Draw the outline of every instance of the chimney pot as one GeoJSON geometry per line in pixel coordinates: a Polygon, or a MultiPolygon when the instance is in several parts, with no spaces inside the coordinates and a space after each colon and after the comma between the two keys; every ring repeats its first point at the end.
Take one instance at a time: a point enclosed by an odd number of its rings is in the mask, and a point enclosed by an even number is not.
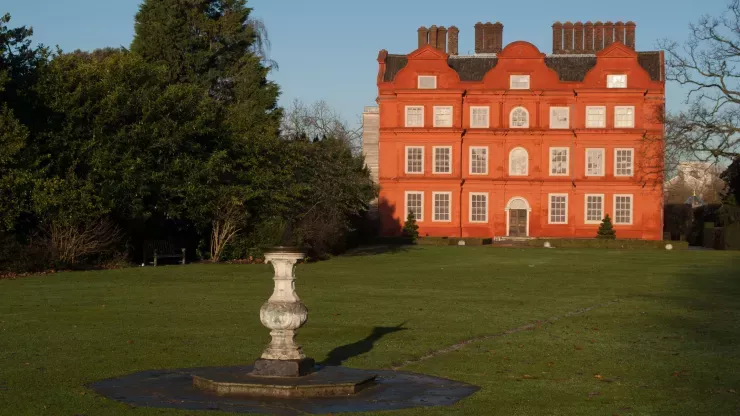
{"type": "Polygon", "coordinates": [[[443,26],[438,27],[437,48],[441,51],[446,53],[447,51],[447,34],[448,30],[443,26]]]}
{"type": "Polygon", "coordinates": [[[497,22],[493,24],[494,40],[494,48],[493,52],[498,53],[502,52],[503,46],[503,23],[497,22]]]}
{"type": "Polygon", "coordinates": [[[418,48],[420,48],[429,43],[428,37],[429,33],[429,31],[426,27],[422,26],[417,30],[418,34],[418,48]]]}
{"type": "Polygon", "coordinates": [[[584,35],[584,28],[583,23],[579,21],[574,24],[574,44],[575,42],[574,52],[579,53],[583,53],[584,35]]]}
{"type": "Polygon", "coordinates": [[[438,33],[438,29],[436,25],[432,25],[429,29],[429,45],[435,48],[438,48],[437,43],[438,37],[437,39],[438,33]]]}
{"type": "Polygon", "coordinates": [[[553,54],[558,54],[562,53],[562,44],[563,31],[562,24],[558,21],[552,25],[553,31],[553,54]]]}
{"type": "Polygon", "coordinates": [[[484,36],[483,31],[484,33],[483,23],[479,22],[475,24],[475,54],[482,53],[484,49],[484,36]]]}
{"type": "Polygon", "coordinates": [[[587,21],[584,26],[584,52],[590,53],[594,51],[594,27],[593,22],[587,21]]]}
{"type": "Polygon", "coordinates": [[[564,44],[563,49],[568,53],[572,53],[573,49],[574,49],[573,44],[573,25],[570,21],[566,21],[564,25],[564,44]]]}
{"type": "Polygon", "coordinates": [[[595,44],[594,47],[594,51],[598,52],[604,48],[603,44],[604,34],[604,27],[601,21],[597,21],[594,25],[594,39],[595,44]]]}
{"type": "Polygon", "coordinates": [[[634,50],[636,48],[635,37],[636,25],[633,21],[628,21],[625,26],[626,28],[626,37],[625,42],[626,46],[627,46],[634,50]]]}
{"type": "Polygon", "coordinates": [[[619,21],[615,24],[615,41],[625,44],[625,27],[623,22],[619,21]]]}
{"type": "Polygon", "coordinates": [[[611,21],[607,21],[604,25],[604,48],[605,48],[612,44],[614,40],[614,26],[612,22],[611,21]]]}

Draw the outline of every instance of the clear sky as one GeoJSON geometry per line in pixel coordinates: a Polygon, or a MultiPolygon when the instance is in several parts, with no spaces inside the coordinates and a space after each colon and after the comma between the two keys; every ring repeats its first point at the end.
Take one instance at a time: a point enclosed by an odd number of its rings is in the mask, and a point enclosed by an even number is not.
{"type": "MultiPolygon", "coordinates": [[[[281,68],[270,76],[280,84],[282,91],[281,104],[286,105],[296,97],[308,102],[325,100],[349,121],[356,123],[364,105],[374,105],[376,96],[377,53],[384,48],[393,53],[409,53],[417,47],[416,29],[420,26],[455,25],[460,29],[460,54],[470,53],[474,46],[474,24],[478,21],[501,21],[504,25],[504,44],[519,40],[531,41],[545,53],[551,53],[552,23],[557,20],[635,21],[637,25],[636,40],[638,50],[655,50],[657,39],[668,38],[681,41],[686,38],[689,24],[704,14],[717,15],[725,9],[729,0],[538,0],[526,1],[454,0],[247,0],[254,14],[265,21],[272,43],[272,57],[281,68]]],[[[34,27],[36,41],[52,46],[58,45],[67,52],[76,49],[88,50],[109,46],[129,46],[133,36],[133,20],[141,0],[0,0],[0,13],[11,12],[12,26],[25,25],[34,27]]],[[[681,108],[684,94],[675,86],[668,85],[668,109],[681,108]]]]}

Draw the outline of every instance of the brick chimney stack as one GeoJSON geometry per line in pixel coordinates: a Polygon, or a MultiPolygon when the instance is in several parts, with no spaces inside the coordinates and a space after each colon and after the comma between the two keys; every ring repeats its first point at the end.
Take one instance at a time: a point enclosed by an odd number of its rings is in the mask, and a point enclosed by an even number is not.
{"type": "Polygon", "coordinates": [[[614,39],[614,25],[611,21],[607,21],[604,26],[604,30],[605,34],[604,39],[604,48],[608,47],[609,46],[613,43],[614,39]]]}
{"type": "Polygon", "coordinates": [[[574,51],[576,53],[583,53],[584,37],[584,27],[583,23],[579,21],[574,24],[574,44],[575,42],[574,51]]]}
{"type": "Polygon", "coordinates": [[[499,22],[493,23],[489,22],[485,23],[478,22],[475,26],[475,51],[477,54],[484,53],[498,53],[502,51],[503,47],[503,25],[499,22]]]}
{"type": "Polygon", "coordinates": [[[455,26],[450,26],[448,30],[448,53],[451,55],[458,55],[459,47],[459,29],[455,26]]]}
{"type": "Polygon", "coordinates": [[[503,46],[503,24],[499,22],[493,23],[494,43],[494,47],[493,52],[498,53],[502,52],[503,46]]]}
{"type": "Polygon", "coordinates": [[[566,52],[571,53],[573,52],[573,25],[570,21],[566,21],[563,26],[564,30],[564,41],[563,48],[566,52]]]}
{"type": "Polygon", "coordinates": [[[432,25],[429,29],[429,43],[432,47],[437,48],[437,43],[438,29],[436,25],[432,25]]]}
{"type": "Polygon", "coordinates": [[[424,46],[429,43],[429,31],[426,27],[422,26],[417,30],[418,34],[418,48],[420,48],[424,46]]]}
{"type": "Polygon", "coordinates": [[[484,37],[483,30],[484,28],[483,23],[479,22],[475,24],[475,54],[483,53],[484,47],[484,37]]]}
{"type": "Polygon", "coordinates": [[[615,25],[615,41],[625,44],[625,30],[624,23],[620,21],[618,21],[615,25]]]}
{"type": "Polygon", "coordinates": [[[563,28],[562,23],[556,22],[552,25],[553,33],[553,54],[557,54],[562,53],[563,49],[562,44],[563,32],[563,28]]]}
{"type": "Polygon", "coordinates": [[[594,27],[595,34],[594,38],[595,40],[594,51],[597,52],[604,48],[603,44],[604,36],[604,27],[601,21],[596,21],[594,27]]]}
{"type": "Polygon", "coordinates": [[[444,26],[440,26],[438,29],[437,38],[437,48],[441,51],[446,53],[447,51],[447,34],[448,30],[444,26]]]}
{"type": "Polygon", "coordinates": [[[636,24],[632,21],[628,21],[625,25],[626,31],[625,45],[629,47],[634,50],[636,48],[635,39],[636,24]]]}
{"type": "Polygon", "coordinates": [[[584,26],[585,33],[584,46],[584,53],[592,53],[594,50],[594,27],[593,22],[587,21],[584,26]]]}

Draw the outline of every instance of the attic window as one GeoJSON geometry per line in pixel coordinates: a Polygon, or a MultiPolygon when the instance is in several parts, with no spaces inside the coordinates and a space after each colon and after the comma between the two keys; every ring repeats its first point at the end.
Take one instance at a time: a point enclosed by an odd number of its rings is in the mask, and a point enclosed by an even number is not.
{"type": "Polygon", "coordinates": [[[435,76],[418,76],[418,88],[421,89],[436,89],[437,87],[437,77],[435,76]]]}
{"type": "Polygon", "coordinates": [[[607,75],[607,88],[627,88],[627,75],[623,74],[619,74],[615,75],[607,75]]]}
{"type": "Polygon", "coordinates": [[[510,75],[510,89],[530,89],[530,75],[510,75]]]}

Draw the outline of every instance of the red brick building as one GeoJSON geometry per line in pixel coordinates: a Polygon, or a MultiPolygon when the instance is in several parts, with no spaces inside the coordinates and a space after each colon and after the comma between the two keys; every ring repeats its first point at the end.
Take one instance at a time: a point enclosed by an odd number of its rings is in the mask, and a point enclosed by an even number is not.
{"type": "Polygon", "coordinates": [[[660,122],[665,96],[663,52],[635,52],[635,24],[569,23],[553,25],[553,53],[547,56],[531,44],[520,40],[503,47],[503,24],[477,24],[475,28],[475,56],[458,56],[458,28],[431,27],[418,29],[419,48],[407,55],[393,55],[384,50],[379,53],[378,91],[379,121],[377,140],[377,160],[368,160],[369,165],[376,166],[380,192],[378,207],[384,236],[398,234],[409,210],[416,215],[421,235],[459,237],[594,237],[604,215],[611,215],[619,238],[661,239],[663,226],[661,178],[663,126],[660,122]]]}

